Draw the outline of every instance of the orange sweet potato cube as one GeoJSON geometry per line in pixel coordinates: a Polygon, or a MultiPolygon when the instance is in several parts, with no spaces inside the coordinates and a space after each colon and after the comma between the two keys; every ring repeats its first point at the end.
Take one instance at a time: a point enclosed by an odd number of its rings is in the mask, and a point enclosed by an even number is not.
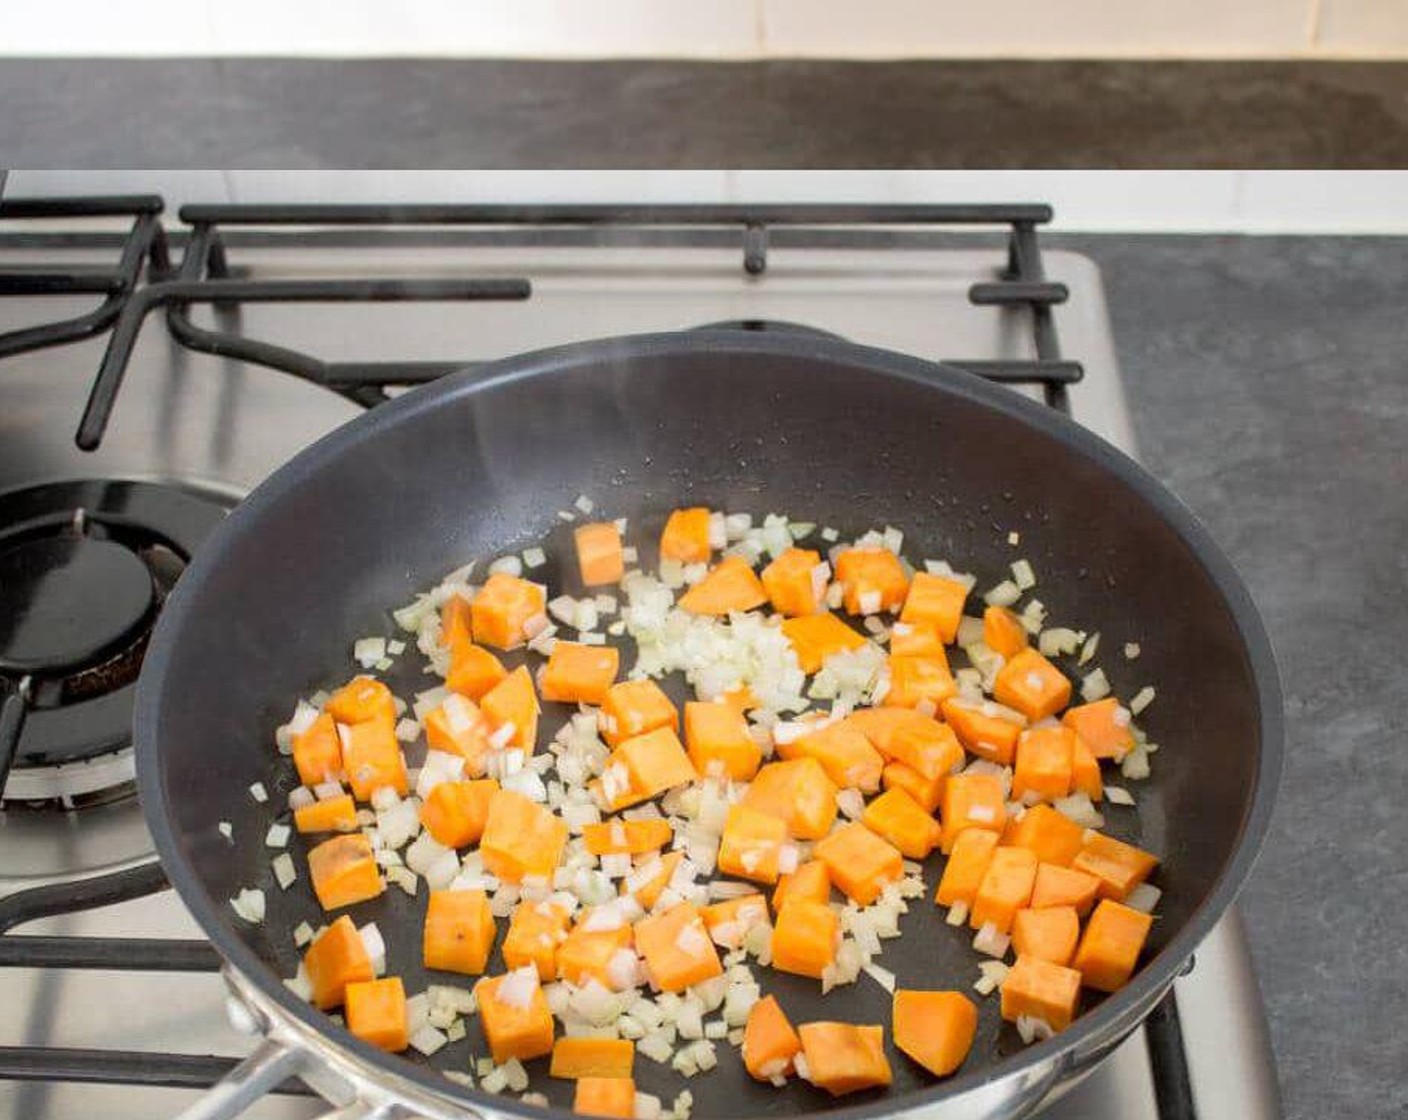
{"type": "Polygon", "coordinates": [[[1072,787],[1076,791],[1085,793],[1093,802],[1100,802],[1103,798],[1103,784],[1099,762],[1078,734],[1075,738],[1072,753],[1072,787]]]}
{"type": "Polygon", "coordinates": [[[640,863],[627,878],[622,881],[620,891],[622,895],[630,894],[643,909],[652,910],[664,889],[668,886],[683,858],[683,851],[669,851],[660,856],[652,856],[640,863]]]}
{"type": "Polygon", "coordinates": [[[308,728],[293,738],[292,756],[301,782],[310,787],[338,779],[343,769],[341,742],[335,721],[329,713],[323,711],[308,728]]]}
{"type": "Polygon", "coordinates": [[[557,977],[557,949],[566,936],[569,916],[565,908],[555,903],[545,900],[537,903],[522,902],[514,910],[501,949],[505,965],[510,971],[530,966],[536,970],[541,982],[550,982],[557,977]]]}
{"type": "Polygon", "coordinates": [[[499,789],[492,793],[480,847],[485,869],[505,882],[518,883],[528,876],[551,878],[560,863],[568,832],[566,823],[545,807],[514,791],[499,789]]]}
{"type": "Polygon", "coordinates": [[[958,688],[944,657],[892,656],[887,661],[890,685],[882,700],[886,707],[916,708],[930,715],[938,712],[943,701],[957,694],[958,688]]]}
{"type": "Polygon", "coordinates": [[[1062,965],[1070,965],[1080,934],[1079,917],[1072,906],[1042,908],[1024,908],[1017,911],[1012,924],[1012,944],[1017,955],[1033,957],[1062,965]]]}
{"type": "Polygon", "coordinates": [[[581,580],[585,587],[602,586],[619,583],[624,574],[624,554],[619,527],[610,521],[580,525],[574,531],[575,546],[581,580]]]}
{"type": "Polygon", "coordinates": [[[790,548],[781,554],[763,569],[761,581],[774,609],[786,617],[806,616],[817,613],[823,605],[828,569],[823,567],[819,553],[813,550],[790,548]]]}
{"type": "Polygon", "coordinates": [[[701,913],[705,926],[715,944],[731,949],[739,948],[751,928],[760,923],[767,924],[769,920],[768,903],[761,893],[741,896],[711,904],[702,908],[701,913]]]}
{"type": "Polygon", "coordinates": [[[679,717],[675,706],[655,682],[648,679],[622,681],[609,687],[601,704],[599,723],[605,742],[615,747],[625,740],[665,727],[677,732],[679,728],[679,717]]]}
{"type": "Polygon", "coordinates": [[[815,845],[812,853],[826,865],[832,882],[850,898],[862,905],[868,905],[878,898],[884,886],[900,878],[903,874],[902,857],[897,849],[859,822],[854,822],[831,833],[815,845]]]}
{"type": "Polygon", "coordinates": [[[356,807],[351,795],[343,794],[339,796],[315,801],[294,811],[295,826],[298,832],[305,834],[328,832],[352,832],[357,830],[356,807]]]}
{"type": "Polygon", "coordinates": [[[713,616],[725,616],[731,613],[750,611],[768,601],[763,585],[747,560],[740,556],[726,556],[697,583],[686,591],[678,601],[679,608],[691,614],[713,616]]]}
{"type": "Polygon", "coordinates": [[[746,719],[738,709],[729,704],[697,701],[685,704],[685,740],[691,761],[698,772],[704,775],[719,772],[736,781],[749,781],[757,773],[762,757],[760,745],[750,735],[746,719]]]}
{"type": "Polygon", "coordinates": [[[889,645],[889,652],[895,656],[930,657],[947,657],[943,641],[934,627],[927,625],[896,622],[892,628],[889,645]]]}
{"type": "Polygon", "coordinates": [[[632,929],[627,925],[598,929],[592,927],[592,911],[587,911],[557,948],[556,964],[558,978],[580,986],[592,979],[610,990],[621,986],[613,981],[612,959],[620,951],[629,949],[632,943],[632,929]]]}
{"type": "Polygon", "coordinates": [[[1100,882],[1097,895],[1103,899],[1111,899],[1122,902],[1133,888],[1144,881],[1158,864],[1158,858],[1134,846],[1103,834],[1095,834],[1071,863],[1072,868],[1095,876],[1100,882]]]}
{"type": "Polygon", "coordinates": [[[549,1074],[555,1078],[578,1080],[585,1077],[624,1079],[631,1077],[634,1055],[634,1043],[628,1040],[613,1038],[570,1037],[557,1040],[553,1048],[549,1074]]]}
{"type": "Polygon", "coordinates": [[[489,806],[495,792],[500,788],[498,782],[491,778],[465,781],[444,781],[435,786],[426,797],[419,809],[420,821],[436,841],[450,848],[462,848],[478,842],[482,836],[487,822],[489,806]]]}
{"type": "Polygon", "coordinates": [[[380,895],[384,889],[369,840],[360,832],[331,838],[314,847],[308,854],[310,876],[316,897],[325,911],[351,905],[380,895]]]}
{"type": "Polygon", "coordinates": [[[428,745],[431,749],[457,755],[465,759],[465,772],[474,777],[483,773],[490,746],[491,724],[476,703],[462,694],[454,693],[424,715],[423,723],[428,745]]]}
{"type": "Polygon", "coordinates": [[[972,928],[979,929],[990,922],[1002,933],[1009,933],[1017,911],[1028,906],[1033,889],[1038,861],[1035,854],[1023,848],[999,848],[993,852],[972,904],[969,921],[972,928]]]}
{"type": "Polygon", "coordinates": [[[397,976],[350,983],[345,988],[345,1019],[350,1032],[376,1047],[391,1052],[403,1051],[409,1043],[408,1016],[406,999],[401,981],[397,976]]]}
{"type": "Polygon", "coordinates": [[[683,746],[675,732],[666,726],[623,741],[609,757],[602,781],[609,808],[615,810],[655,797],[677,786],[696,781],[698,776],[683,746]],[[622,771],[625,776],[624,786],[621,782],[622,771]]]}
{"type": "Polygon", "coordinates": [[[395,703],[389,688],[383,683],[371,677],[360,674],[333,694],[325,703],[324,709],[337,723],[350,725],[377,719],[394,722],[396,718],[395,703]]]}
{"type": "Polygon", "coordinates": [[[943,830],[941,845],[943,851],[950,852],[959,833],[970,828],[981,828],[1001,833],[1006,823],[1006,808],[1001,780],[994,774],[962,773],[950,777],[945,785],[942,799],[941,816],[943,830]]]}
{"type": "Polygon", "coordinates": [[[674,831],[666,818],[654,818],[642,820],[615,820],[586,824],[583,828],[583,837],[587,851],[594,856],[621,854],[638,855],[658,850],[670,843],[674,831]]]}
{"type": "Polygon", "coordinates": [[[876,746],[888,759],[903,763],[929,780],[945,779],[960,768],[965,761],[964,751],[955,734],[947,725],[916,712],[905,723],[897,726],[884,747],[876,746]]]}
{"type": "Polygon", "coordinates": [[[426,968],[476,975],[484,972],[496,933],[495,922],[486,893],[479,889],[435,890],[430,892],[423,937],[423,960],[426,968]]]}
{"type": "Polygon", "coordinates": [[[859,1090],[890,1085],[893,1077],[885,1055],[882,1026],[867,1026],[841,1022],[812,1022],[800,1026],[798,1031],[808,1069],[809,1081],[836,1097],[859,1090]]]}
{"type": "Polygon", "coordinates": [[[1062,715],[1062,722],[1082,740],[1096,758],[1122,759],[1136,743],[1130,726],[1131,714],[1112,696],[1097,701],[1071,707],[1062,715]]]}
{"type": "Polygon", "coordinates": [[[777,913],[788,900],[802,900],[826,904],[830,897],[830,875],[824,863],[819,860],[809,860],[799,865],[795,872],[780,875],[772,897],[772,908],[777,913]]]}
{"type": "Polygon", "coordinates": [[[785,761],[769,763],[759,769],[742,800],[742,805],[782,820],[789,834],[800,839],[819,839],[827,835],[837,814],[837,789],[820,763],[814,757],[805,756],[785,761]]]}
{"type": "Polygon", "coordinates": [[[356,927],[349,916],[342,915],[314,939],[304,955],[304,965],[312,990],[312,1002],[323,1011],[342,1005],[347,983],[374,979],[373,965],[356,927]]]}
{"type": "Polygon", "coordinates": [[[1072,693],[1071,681],[1054,665],[1039,652],[1027,647],[1005,663],[996,675],[993,692],[994,698],[1000,703],[1014,709],[1031,721],[1036,721],[1056,714],[1068,704],[1072,693]]]}
{"type": "Polygon", "coordinates": [[[741,1050],[745,1067],[753,1078],[766,1081],[784,1076],[792,1070],[795,1057],[801,1050],[801,1041],[774,996],[768,995],[755,1003],[749,1012],[741,1050]]]}
{"type": "Polygon", "coordinates": [[[1005,843],[1030,850],[1043,862],[1068,867],[1084,846],[1084,829],[1057,810],[1047,805],[1039,804],[1028,809],[1011,828],[1011,832],[1005,843]]]}
{"type": "Polygon", "coordinates": [[[543,698],[549,701],[600,705],[619,670],[619,652],[615,647],[588,645],[559,640],[554,645],[541,679],[543,698]]]}
{"type": "Polygon", "coordinates": [[[1001,984],[1001,1012],[1003,1019],[1012,1022],[1023,1016],[1033,1017],[1045,1021],[1054,1031],[1064,1030],[1074,1018],[1079,997],[1081,975],[1077,970],[1037,958],[1019,956],[1001,984]]]}
{"type": "Polygon", "coordinates": [[[634,930],[636,948],[644,963],[647,974],[653,987],[665,991],[677,991],[722,974],[722,966],[699,911],[692,903],[679,904],[662,914],[651,915],[636,922],[634,930]]]}
{"type": "Polygon", "coordinates": [[[1072,786],[1075,734],[1063,726],[1048,726],[1029,730],[1020,737],[1017,748],[1012,790],[1013,797],[1020,798],[1027,793],[1034,793],[1046,800],[1056,800],[1069,795],[1072,786]]]}
{"type": "Polygon", "coordinates": [[[947,577],[920,571],[913,577],[900,616],[902,622],[915,626],[933,627],[944,643],[952,643],[956,638],[968,592],[964,583],[947,577]]]}
{"type": "Polygon", "coordinates": [[[446,687],[476,702],[508,675],[508,671],[492,652],[481,646],[461,642],[451,646],[450,667],[446,677],[446,687]]]}
{"type": "Polygon", "coordinates": [[[1071,964],[1080,973],[1086,986],[1105,992],[1113,992],[1124,986],[1131,976],[1154,920],[1150,915],[1105,898],[1099,902],[1091,916],[1071,964]]]}
{"type": "Polygon", "coordinates": [[[473,643],[473,629],[471,600],[459,594],[451,594],[442,605],[439,614],[441,624],[440,645],[453,650],[456,646],[473,643]]]}
{"type": "Polygon", "coordinates": [[[972,1046],[978,1022],[978,1011],[972,1001],[962,992],[900,989],[894,993],[892,1004],[892,1026],[896,1047],[937,1076],[948,1076],[960,1067],[972,1046]]]}
{"type": "Polygon", "coordinates": [[[827,658],[842,651],[858,649],[867,642],[863,636],[828,611],[810,615],[786,618],[780,627],[796,654],[803,673],[812,674],[819,670],[827,658]]]}
{"type": "Polygon", "coordinates": [[[999,714],[1002,709],[988,702],[976,702],[953,697],[942,703],[942,712],[947,725],[954,731],[965,748],[976,756],[1009,767],[1014,761],[1018,741],[1022,728],[1020,724],[999,714]]]}
{"type": "Polygon", "coordinates": [[[520,666],[481,698],[480,707],[495,732],[500,734],[504,727],[511,724],[514,729],[508,741],[509,745],[522,749],[530,755],[535,748],[540,709],[531,674],[526,666],[520,666]]]}
{"type": "Polygon", "coordinates": [[[545,613],[545,595],[541,585],[500,571],[490,575],[470,602],[474,639],[480,644],[502,649],[512,649],[522,644],[528,638],[527,623],[545,613]]]}
{"type": "Polygon", "coordinates": [[[948,775],[944,775],[934,778],[928,778],[904,763],[892,762],[886,764],[882,776],[882,784],[886,790],[895,789],[903,790],[931,815],[937,811],[941,802],[942,791],[948,775]]]}
{"type": "Polygon", "coordinates": [[[940,839],[941,829],[938,821],[902,789],[891,789],[873,800],[867,805],[861,819],[866,826],[896,847],[904,856],[916,860],[926,859],[940,839]]]}
{"type": "Polygon", "coordinates": [[[824,969],[835,961],[840,939],[839,918],[828,904],[792,898],[784,904],[776,917],[771,944],[773,968],[783,971],[819,979],[824,969]]]}
{"type": "Polygon", "coordinates": [[[970,828],[959,833],[954,842],[937,889],[935,900],[938,905],[951,906],[960,902],[971,908],[999,840],[997,832],[981,828],[970,828]]]}
{"type": "Polygon", "coordinates": [[[742,804],[736,804],[729,809],[718,852],[718,868],[722,873],[768,884],[776,883],[781,848],[787,842],[787,825],[783,819],[742,804]]]}
{"type": "Polygon", "coordinates": [[[588,1077],[577,1078],[573,1106],[573,1111],[579,1115],[630,1120],[636,1115],[635,1110],[636,1089],[633,1079],[629,1077],[588,1077]]]}
{"type": "Polygon", "coordinates": [[[1038,865],[1030,906],[1037,909],[1050,907],[1069,906],[1080,916],[1087,914],[1095,902],[1100,882],[1095,876],[1063,866],[1043,862],[1038,865]]]}
{"type": "Polygon", "coordinates": [[[409,791],[405,762],[391,722],[377,719],[342,727],[340,733],[344,768],[354,796],[361,801],[369,801],[373,793],[380,788],[389,787],[402,797],[409,791]]]}
{"type": "Polygon", "coordinates": [[[836,559],[836,575],[844,589],[844,605],[848,613],[869,615],[878,613],[883,610],[898,611],[904,603],[910,582],[897,556],[886,548],[850,548],[840,552],[836,559]]]}
{"type": "Polygon", "coordinates": [[[674,560],[684,564],[707,563],[711,555],[710,536],[710,511],[702,506],[675,510],[670,515],[662,532],[660,543],[660,555],[662,560],[674,560]]]}
{"type": "Polygon", "coordinates": [[[482,1028],[495,1063],[502,1064],[513,1058],[524,1061],[551,1053],[554,1039],[554,1022],[534,968],[520,968],[504,975],[480,980],[474,988],[482,1028]]]}
{"type": "Polygon", "coordinates": [[[983,615],[983,643],[1006,659],[1010,659],[1029,646],[1028,635],[1024,625],[1014,612],[999,606],[988,606],[983,615]]]}
{"type": "Polygon", "coordinates": [[[784,759],[812,758],[819,764],[832,783],[841,788],[856,788],[868,794],[879,789],[884,760],[852,721],[855,715],[847,719],[828,723],[817,730],[809,732],[789,743],[777,742],[777,752],[784,759]]]}

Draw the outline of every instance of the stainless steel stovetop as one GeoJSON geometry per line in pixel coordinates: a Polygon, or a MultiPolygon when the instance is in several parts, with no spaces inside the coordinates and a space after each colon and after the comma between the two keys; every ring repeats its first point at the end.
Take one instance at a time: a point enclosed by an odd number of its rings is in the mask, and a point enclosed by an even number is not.
{"type": "MultiPolygon", "coordinates": [[[[259,279],[352,276],[527,276],[534,296],[525,303],[244,306],[240,329],[332,360],[485,358],[581,339],[739,319],[787,320],[829,329],[850,339],[930,357],[1022,358],[1034,353],[1027,310],[974,307],[967,297],[972,282],[995,278],[1006,260],[1003,248],[790,247],[776,239],[763,276],[745,274],[737,247],[446,244],[423,238],[365,245],[353,237],[330,242],[275,238],[235,246],[230,259],[259,279]]],[[[0,493],[64,480],[98,478],[153,480],[235,500],[301,447],[357,414],[356,405],[282,373],[187,351],[153,317],[141,334],[105,440],[94,455],[76,450],[72,435],[104,346],[105,338],[0,360],[0,493]]],[[[116,1047],[239,1055],[253,1046],[226,1021],[224,986],[218,975],[0,968],[0,1046],[116,1047]]],[[[1175,987],[1189,1082],[1198,1117],[1255,1120],[1279,1115],[1274,1073],[1242,924],[1234,910],[1215,930],[1175,987]]],[[[140,863],[152,852],[135,797],[73,811],[12,805],[0,814],[0,894],[140,863]]],[[[1047,277],[1067,284],[1071,299],[1053,311],[1064,357],[1083,362],[1086,377],[1069,392],[1074,418],[1129,452],[1135,450],[1098,268],[1085,256],[1044,253],[1047,277]]],[[[0,1116],[24,1120],[97,1116],[110,1120],[153,1120],[174,1114],[193,1097],[190,1091],[131,1086],[0,1081],[0,1116]]],[[[1159,1100],[1142,1029],[1042,1117],[1147,1120],[1172,1114],[1159,1100]]],[[[24,933],[195,938],[199,932],[172,892],[33,924],[24,933]]],[[[34,297],[0,300],[0,331],[72,314],[94,297],[34,297]]],[[[48,267],[94,259],[83,241],[43,246],[0,238],[0,269],[41,258],[48,267]]],[[[305,1098],[265,1098],[251,1116],[311,1117],[318,1106],[305,1098]]],[[[15,780],[37,791],[66,775],[17,771],[15,780]]],[[[121,753],[103,762],[119,776],[130,763],[121,753]]],[[[215,322],[207,308],[196,320],[215,322]]]]}

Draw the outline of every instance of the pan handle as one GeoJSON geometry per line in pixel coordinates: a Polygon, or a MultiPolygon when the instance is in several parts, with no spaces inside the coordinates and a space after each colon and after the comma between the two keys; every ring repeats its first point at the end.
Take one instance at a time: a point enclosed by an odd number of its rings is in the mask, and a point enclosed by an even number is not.
{"type": "Polygon", "coordinates": [[[233,1068],[199,1100],[178,1115],[177,1120],[232,1120],[287,1079],[299,1075],[307,1063],[306,1055],[275,1040],[265,1038],[251,1054],[233,1068]]]}

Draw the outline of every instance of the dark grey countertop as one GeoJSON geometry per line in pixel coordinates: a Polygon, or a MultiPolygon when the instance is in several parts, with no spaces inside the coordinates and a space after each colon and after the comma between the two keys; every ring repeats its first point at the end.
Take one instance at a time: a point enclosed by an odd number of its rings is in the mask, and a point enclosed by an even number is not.
{"type": "Polygon", "coordinates": [[[1201,517],[1241,571],[1265,619],[1278,657],[1287,704],[1287,765],[1270,838],[1242,899],[1267,1007],[1289,1117],[1315,1120],[1335,1116],[1387,1117],[1408,1115],[1408,1057],[1400,1021],[1408,1002],[1408,942],[1404,893],[1408,880],[1408,675],[1402,663],[1408,644],[1408,238],[1055,237],[1051,240],[1089,254],[1102,268],[1143,461],[1201,517]]]}

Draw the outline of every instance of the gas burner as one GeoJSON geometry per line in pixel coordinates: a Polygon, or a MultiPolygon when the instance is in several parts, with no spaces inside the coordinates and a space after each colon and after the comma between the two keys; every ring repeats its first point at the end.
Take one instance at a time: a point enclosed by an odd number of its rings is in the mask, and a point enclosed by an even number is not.
{"type": "Polygon", "coordinates": [[[228,497],[186,487],[143,482],[85,480],[29,488],[0,495],[0,682],[5,692],[25,696],[25,719],[3,795],[6,802],[57,802],[66,808],[103,803],[131,793],[133,776],[130,730],[135,683],[159,608],[199,544],[233,504],[228,497]]]}

